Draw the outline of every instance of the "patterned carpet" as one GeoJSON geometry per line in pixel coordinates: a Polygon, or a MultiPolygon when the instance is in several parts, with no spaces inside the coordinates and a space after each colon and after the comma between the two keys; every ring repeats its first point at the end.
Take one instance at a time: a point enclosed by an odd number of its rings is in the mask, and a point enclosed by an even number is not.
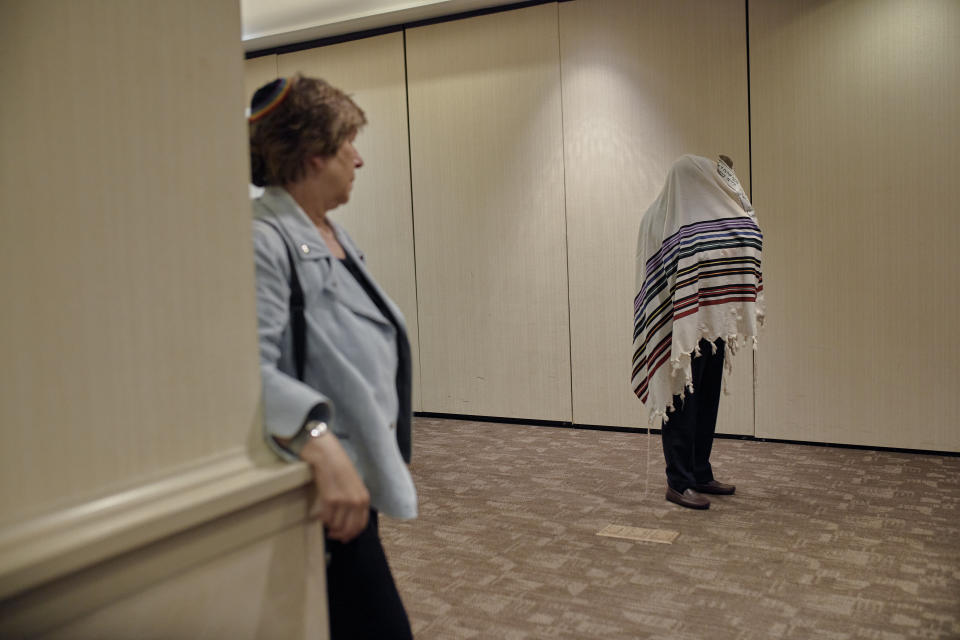
{"type": "Polygon", "coordinates": [[[417,418],[413,472],[420,493],[421,517],[409,523],[382,518],[383,540],[418,640],[473,638],[507,640],[535,638],[716,640],[960,638],[960,458],[718,439],[712,457],[717,479],[737,483],[737,495],[713,497],[710,511],[689,511],[666,502],[660,436],[479,422],[417,418]],[[680,532],[673,544],[632,541],[595,535],[609,524],[680,532]],[[648,490],[644,488],[648,444],[651,463],[648,490]]]}

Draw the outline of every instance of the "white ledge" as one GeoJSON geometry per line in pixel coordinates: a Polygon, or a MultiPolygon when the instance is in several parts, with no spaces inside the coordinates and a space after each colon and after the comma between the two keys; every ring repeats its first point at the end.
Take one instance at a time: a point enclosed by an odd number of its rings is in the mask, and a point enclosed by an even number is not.
{"type": "Polygon", "coordinates": [[[255,464],[244,450],[238,449],[153,483],[0,529],[0,600],[72,572],[207,522],[304,485],[310,481],[310,472],[305,464],[277,462],[266,466],[255,464]]]}
{"type": "Polygon", "coordinates": [[[393,0],[379,0],[375,2],[357,3],[361,8],[326,7],[321,3],[306,0],[286,2],[286,12],[263,0],[245,0],[243,9],[243,47],[245,51],[256,51],[280,46],[437,18],[510,4],[516,0],[415,0],[404,2],[397,2],[393,0]],[[277,16],[284,18],[277,23],[277,16]]]}

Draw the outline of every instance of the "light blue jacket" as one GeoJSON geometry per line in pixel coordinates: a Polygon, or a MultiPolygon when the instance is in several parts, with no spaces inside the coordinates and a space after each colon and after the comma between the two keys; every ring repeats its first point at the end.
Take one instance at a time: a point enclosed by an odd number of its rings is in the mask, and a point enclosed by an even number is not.
{"type": "Polygon", "coordinates": [[[254,203],[254,244],[259,342],[267,443],[286,460],[294,458],[270,436],[291,437],[300,430],[307,417],[326,420],[357,468],[371,495],[372,507],[395,518],[411,518],[417,515],[417,495],[408,468],[411,424],[410,407],[411,372],[409,358],[403,367],[398,357],[398,340],[407,341],[403,314],[376,284],[365,267],[363,257],[344,230],[332,224],[341,245],[385,303],[397,326],[384,316],[346,267],[332,255],[312,221],[284,189],[270,186],[254,203]],[[296,378],[289,318],[290,281],[289,264],[284,242],[292,249],[305,301],[306,355],[303,383],[296,378]]]}

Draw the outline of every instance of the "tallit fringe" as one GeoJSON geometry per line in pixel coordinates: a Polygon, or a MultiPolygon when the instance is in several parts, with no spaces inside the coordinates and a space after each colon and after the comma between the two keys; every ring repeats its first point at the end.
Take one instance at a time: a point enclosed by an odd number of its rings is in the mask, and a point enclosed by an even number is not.
{"type": "MultiPolygon", "coordinates": [[[[729,378],[733,368],[733,359],[744,345],[749,344],[752,351],[757,351],[759,336],[742,334],[735,330],[710,339],[712,332],[704,325],[700,325],[696,334],[696,341],[692,350],[693,358],[701,356],[700,341],[707,340],[711,345],[713,354],[717,353],[718,347],[715,341],[720,337],[725,341],[726,356],[724,360],[724,374],[722,380],[723,395],[730,395],[729,386],[729,378]]],[[[648,414],[651,426],[657,419],[662,421],[661,428],[668,423],[668,412],[676,410],[672,397],[679,396],[682,403],[688,394],[694,393],[694,386],[692,382],[691,352],[687,351],[672,357],[669,362],[671,367],[671,378],[682,377],[682,385],[678,391],[671,394],[671,398],[664,408],[652,408],[648,414]]],[[[734,330],[743,324],[742,310],[738,307],[730,310],[728,321],[723,325],[729,327],[732,321],[734,330]]],[[[761,301],[759,297],[755,307],[755,316],[758,329],[763,325],[764,315],[761,305],[761,301]]]]}

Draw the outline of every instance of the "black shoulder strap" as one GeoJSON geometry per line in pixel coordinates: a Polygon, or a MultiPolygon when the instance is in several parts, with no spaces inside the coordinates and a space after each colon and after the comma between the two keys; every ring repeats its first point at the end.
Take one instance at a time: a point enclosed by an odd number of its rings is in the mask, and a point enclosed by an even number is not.
{"type": "Polygon", "coordinates": [[[289,310],[290,316],[289,320],[291,328],[293,343],[293,352],[297,376],[299,380],[303,381],[306,356],[306,324],[304,312],[304,296],[300,283],[293,254],[284,236],[278,227],[272,222],[262,218],[258,218],[263,222],[274,229],[280,237],[287,254],[290,270],[290,291],[289,310]]]}

